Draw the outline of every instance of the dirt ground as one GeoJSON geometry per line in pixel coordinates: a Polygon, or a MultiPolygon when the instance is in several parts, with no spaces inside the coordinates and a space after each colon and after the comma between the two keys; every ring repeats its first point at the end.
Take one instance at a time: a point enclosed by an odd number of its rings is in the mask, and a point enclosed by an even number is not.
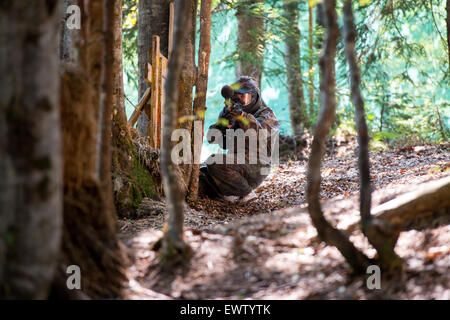
{"type": "MultiPolygon", "coordinates": [[[[130,279],[125,298],[130,299],[378,299],[450,299],[450,224],[431,221],[424,229],[401,232],[395,251],[405,261],[406,271],[402,279],[382,279],[382,290],[367,290],[365,276],[354,276],[338,250],[318,241],[316,230],[312,225],[305,204],[306,171],[307,165],[306,160],[288,160],[273,171],[266,181],[256,190],[257,198],[245,204],[231,204],[216,200],[202,199],[185,206],[185,239],[195,252],[189,268],[171,277],[163,277],[158,273],[156,253],[149,248],[163,235],[162,230],[167,212],[163,202],[146,199],[141,206],[139,220],[120,220],[121,237],[133,262],[128,271],[130,279]]],[[[371,152],[371,172],[373,187],[373,206],[389,200],[403,192],[414,189],[417,184],[450,175],[450,144],[411,146],[384,151],[371,152]]],[[[338,141],[333,153],[326,156],[322,169],[322,196],[325,215],[332,224],[342,229],[358,221],[358,173],[355,150],[355,141],[338,141]]],[[[350,238],[370,258],[376,254],[360,231],[355,231],[350,238]]]]}

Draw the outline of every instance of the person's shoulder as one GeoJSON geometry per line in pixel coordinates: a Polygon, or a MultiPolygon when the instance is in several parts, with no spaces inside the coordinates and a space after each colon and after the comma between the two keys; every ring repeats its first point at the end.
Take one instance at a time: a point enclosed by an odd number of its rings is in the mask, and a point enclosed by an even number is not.
{"type": "Polygon", "coordinates": [[[255,114],[255,117],[257,117],[261,115],[269,115],[275,117],[276,117],[275,114],[272,109],[263,102],[260,108],[259,108],[255,114]]]}

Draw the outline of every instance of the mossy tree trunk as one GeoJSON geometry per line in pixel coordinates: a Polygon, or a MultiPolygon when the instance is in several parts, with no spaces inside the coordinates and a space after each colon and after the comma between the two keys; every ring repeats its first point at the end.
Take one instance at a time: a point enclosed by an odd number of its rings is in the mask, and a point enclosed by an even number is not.
{"type": "Polygon", "coordinates": [[[114,93],[112,105],[112,160],[113,182],[113,190],[115,207],[119,216],[126,217],[131,217],[136,216],[136,212],[141,200],[145,197],[152,197],[157,193],[155,189],[152,173],[140,159],[139,153],[133,141],[126,117],[124,102],[122,40],[122,10],[121,1],[116,1],[115,15],[113,61],[114,76],[114,93]]]}
{"type": "MultiPolygon", "coordinates": [[[[107,107],[100,112],[100,105],[112,104],[111,83],[107,83],[112,71],[102,69],[106,67],[112,68],[112,61],[107,57],[112,51],[112,32],[114,16],[112,7],[118,0],[113,1],[96,1],[80,2],[82,24],[74,50],[78,52],[74,66],[65,66],[62,77],[61,96],[61,114],[63,135],[64,169],[64,220],[63,247],[59,272],[60,279],[64,277],[66,265],[78,265],[81,270],[83,292],[94,298],[114,298],[120,296],[122,286],[126,280],[123,255],[117,235],[117,222],[110,189],[106,184],[111,182],[110,167],[110,151],[102,146],[106,143],[111,143],[110,133],[100,131],[99,122],[104,124],[112,117],[107,107]],[[100,102],[100,93],[101,87],[106,97],[105,101],[100,102]],[[103,73],[104,86],[100,87],[102,71],[103,73]]],[[[65,292],[63,285],[55,288],[60,292],[65,292]]]]}
{"type": "Polygon", "coordinates": [[[62,231],[62,165],[60,119],[58,110],[59,98],[58,46],[60,19],[60,10],[59,1],[34,1],[19,0],[3,2],[0,8],[0,70],[1,83],[0,88],[0,299],[46,299],[55,272],[56,262],[60,247],[62,231]]]}

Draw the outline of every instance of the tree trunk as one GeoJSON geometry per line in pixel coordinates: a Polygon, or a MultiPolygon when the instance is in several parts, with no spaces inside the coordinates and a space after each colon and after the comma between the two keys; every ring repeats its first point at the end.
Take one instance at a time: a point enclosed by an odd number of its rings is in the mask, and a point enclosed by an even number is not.
{"type": "MultiPolygon", "coordinates": [[[[323,4],[321,3],[317,3],[316,6],[316,29],[320,29],[324,28],[324,19],[323,4]]],[[[320,34],[319,36],[318,34],[316,42],[316,47],[320,50],[323,46],[323,38],[320,34]]],[[[314,113],[315,118],[317,119],[318,115],[318,110],[315,110],[314,113]]],[[[321,83],[321,74],[319,71],[319,83],[321,83]]],[[[320,101],[320,92],[316,100],[320,101]]],[[[314,124],[312,122],[312,128],[314,124]]]]}
{"type": "Polygon", "coordinates": [[[141,155],[133,142],[125,111],[124,100],[123,75],[122,52],[122,8],[121,1],[116,1],[115,16],[113,62],[114,76],[114,95],[112,105],[112,156],[113,188],[114,202],[116,211],[119,216],[128,218],[136,216],[138,207],[144,197],[152,197],[158,192],[154,189],[149,187],[155,185],[155,180],[152,175],[153,171],[143,163],[141,155]]]}
{"type": "Polygon", "coordinates": [[[59,54],[60,60],[64,61],[67,63],[74,62],[73,46],[73,42],[76,41],[77,30],[69,29],[65,27],[67,20],[70,15],[67,11],[68,7],[72,4],[70,0],[63,0],[61,7],[61,30],[62,30],[59,50],[59,54]]]}
{"type": "Polygon", "coordinates": [[[114,47],[113,51],[114,65],[114,86],[113,117],[120,112],[121,116],[125,116],[125,122],[126,120],[126,116],[124,100],[123,72],[123,57],[122,34],[122,1],[116,1],[116,7],[114,11],[115,16],[114,21],[114,47]]]}
{"type": "Polygon", "coordinates": [[[172,132],[177,128],[178,122],[178,108],[180,96],[179,87],[181,73],[185,59],[186,39],[191,34],[192,20],[192,1],[180,0],[176,2],[175,11],[174,43],[169,61],[167,78],[165,86],[165,107],[161,163],[161,171],[163,179],[164,190],[166,195],[169,206],[169,219],[166,232],[162,241],[161,263],[166,264],[173,264],[179,262],[185,262],[186,253],[190,251],[182,239],[183,231],[183,204],[184,198],[182,193],[179,189],[177,178],[171,156],[173,145],[171,138],[172,132]]]}
{"type": "Polygon", "coordinates": [[[446,5],[446,20],[447,38],[447,48],[448,54],[449,74],[450,72],[450,0],[447,0],[446,5]]]}
{"type": "Polygon", "coordinates": [[[57,257],[61,241],[62,227],[62,169],[60,120],[58,110],[59,89],[58,56],[60,17],[59,1],[34,2],[19,0],[2,3],[0,7],[0,73],[1,81],[0,96],[0,298],[17,299],[46,299],[54,275],[57,257]]]}
{"type": "Polygon", "coordinates": [[[439,111],[439,108],[437,104],[435,107],[436,112],[438,117],[437,117],[439,128],[441,135],[442,138],[444,142],[448,140],[447,139],[445,132],[445,127],[444,127],[441,115],[439,111]]]}
{"type": "MultiPolygon", "coordinates": [[[[325,27],[324,18],[324,13],[323,4],[321,3],[317,3],[316,6],[316,25],[320,27],[320,28],[324,28],[325,27]]],[[[319,36],[317,40],[317,47],[320,48],[322,47],[323,37],[321,37],[319,36]]]]}
{"type": "Polygon", "coordinates": [[[323,4],[324,8],[324,17],[326,29],[326,37],[320,60],[320,68],[322,76],[320,85],[321,105],[321,112],[314,131],[314,137],[308,164],[307,181],[307,198],[309,214],[320,238],[329,244],[336,246],[348,262],[356,272],[363,273],[370,264],[369,259],[363,254],[356,249],[343,232],[334,228],[324,217],[319,199],[321,175],[320,170],[322,159],[324,152],[324,142],[335,119],[336,104],[335,95],[336,80],[335,79],[335,59],[337,39],[339,35],[336,12],[336,0],[324,0],[323,4]]]}
{"type": "Polygon", "coordinates": [[[121,0],[103,0],[103,45],[102,62],[103,64],[101,78],[101,88],[102,92],[100,102],[101,117],[99,119],[99,125],[102,129],[101,134],[100,172],[100,180],[105,194],[106,200],[105,205],[112,207],[106,209],[115,214],[113,203],[113,196],[111,170],[112,168],[111,163],[112,155],[111,150],[112,120],[112,106],[115,101],[115,86],[116,84],[114,72],[117,67],[117,63],[115,63],[114,33],[116,16],[114,12],[116,6],[115,2],[121,2],[121,0]]]}
{"type": "MultiPolygon", "coordinates": [[[[198,2],[197,0],[184,0],[188,2],[190,18],[189,18],[190,26],[186,26],[189,31],[184,39],[184,43],[185,49],[183,66],[179,83],[178,114],[178,118],[180,121],[178,124],[178,128],[183,128],[188,130],[192,138],[193,124],[193,88],[197,80],[197,68],[195,64],[195,49],[196,27],[197,6],[198,2]]],[[[192,172],[192,164],[181,164],[180,167],[183,173],[184,181],[187,186],[188,186],[191,180],[192,172]]]]}
{"type": "MultiPolygon", "coordinates": [[[[194,127],[193,137],[198,136],[201,143],[203,140],[204,124],[206,109],[206,101],[208,77],[210,55],[211,49],[211,0],[201,0],[200,23],[200,38],[198,54],[198,74],[197,78],[195,96],[193,109],[196,120],[201,122],[201,126],[194,127]]],[[[194,162],[192,169],[190,183],[188,190],[188,198],[195,200],[198,195],[198,183],[201,154],[202,144],[193,145],[193,154],[194,162]]]]}
{"type": "MultiPolygon", "coordinates": [[[[150,52],[152,44],[152,38],[150,30],[151,21],[150,8],[151,0],[138,0],[138,95],[139,99],[142,97],[149,85],[145,80],[147,73],[146,63],[150,62],[150,52]]],[[[138,131],[143,137],[147,137],[147,129],[150,116],[150,112],[148,107],[144,105],[144,112],[141,113],[138,119],[137,126],[138,131]]]]}
{"type": "Polygon", "coordinates": [[[351,0],[346,0],[343,7],[344,17],[345,43],[345,50],[347,61],[349,68],[351,92],[351,99],[355,109],[355,120],[358,133],[359,155],[358,160],[360,175],[360,208],[362,231],[367,237],[370,243],[377,251],[381,267],[385,270],[392,271],[401,270],[401,260],[394,250],[395,243],[390,242],[391,237],[387,237],[380,232],[379,224],[374,222],[370,214],[371,202],[370,165],[369,160],[369,138],[368,131],[365,119],[364,102],[360,90],[360,71],[356,59],[355,53],[356,31],[353,14],[351,0]]]}
{"type": "Polygon", "coordinates": [[[264,20],[263,18],[264,0],[244,0],[238,2],[236,15],[238,22],[238,31],[237,50],[239,58],[236,64],[236,77],[243,75],[251,76],[256,79],[259,87],[261,88],[261,82],[265,44],[264,35],[264,20]]]}
{"type": "Polygon", "coordinates": [[[304,99],[303,84],[301,71],[300,48],[299,50],[300,36],[300,31],[298,27],[298,1],[284,0],[283,15],[286,20],[285,48],[286,52],[284,57],[287,69],[287,75],[288,93],[290,114],[291,126],[293,135],[298,136],[302,135],[307,121],[306,116],[306,108],[304,99]]]}
{"type": "Polygon", "coordinates": [[[313,67],[314,63],[313,58],[313,16],[312,7],[308,5],[309,9],[309,23],[308,36],[309,58],[309,85],[308,89],[309,97],[309,119],[310,127],[312,127],[315,116],[314,99],[314,72],[313,67]]]}
{"type": "Polygon", "coordinates": [[[383,123],[385,107],[385,100],[383,95],[383,101],[381,105],[380,118],[380,123],[379,130],[380,132],[383,131],[383,123]]]}
{"type": "MultiPolygon", "coordinates": [[[[138,72],[138,94],[140,99],[142,97],[149,85],[144,79],[147,73],[146,63],[151,63],[150,54],[152,47],[152,39],[154,35],[158,35],[160,38],[160,47],[161,53],[168,58],[169,26],[169,0],[138,0],[138,72]]],[[[137,126],[140,133],[143,137],[147,136],[148,121],[150,118],[150,108],[147,106],[139,118],[137,126]]]]}
{"type": "MultiPolygon", "coordinates": [[[[111,44],[112,36],[105,36],[107,46],[104,46],[102,33],[103,12],[108,17],[107,22],[108,30],[107,34],[111,34],[111,29],[113,25],[111,9],[115,2],[105,1],[105,6],[109,9],[104,12],[102,2],[92,1],[86,6],[80,1],[82,20],[80,35],[80,40],[76,43],[78,54],[75,68],[66,67],[62,76],[61,115],[63,135],[64,161],[64,218],[63,251],[60,267],[60,278],[65,276],[66,265],[77,265],[81,268],[82,290],[94,298],[114,298],[120,296],[121,287],[126,280],[123,257],[117,235],[116,215],[113,209],[111,194],[108,194],[99,174],[101,171],[103,181],[111,181],[111,176],[103,166],[108,166],[108,149],[101,146],[105,143],[110,143],[110,134],[99,135],[100,101],[100,87],[102,71],[105,66],[102,60],[102,53],[106,56],[112,52],[111,44]],[[96,158],[96,150],[103,150],[102,157],[96,158]],[[97,137],[103,137],[98,142],[97,137]]],[[[109,93],[104,92],[105,98],[104,104],[112,104],[109,80],[113,81],[106,69],[103,78],[109,93]]],[[[103,119],[110,119],[108,108],[104,108],[103,119]]],[[[108,59],[109,68],[112,62],[108,59]]]]}

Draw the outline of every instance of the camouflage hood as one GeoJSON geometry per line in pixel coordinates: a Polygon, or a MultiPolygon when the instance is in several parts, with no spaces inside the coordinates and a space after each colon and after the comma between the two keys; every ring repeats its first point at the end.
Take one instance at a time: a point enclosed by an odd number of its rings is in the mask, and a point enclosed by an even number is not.
{"type": "Polygon", "coordinates": [[[235,97],[237,100],[236,93],[251,93],[252,97],[251,101],[247,106],[243,106],[243,110],[248,113],[254,114],[261,106],[263,104],[259,88],[254,78],[246,76],[240,76],[235,83],[230,86],[234,89],[235,97]]]}

